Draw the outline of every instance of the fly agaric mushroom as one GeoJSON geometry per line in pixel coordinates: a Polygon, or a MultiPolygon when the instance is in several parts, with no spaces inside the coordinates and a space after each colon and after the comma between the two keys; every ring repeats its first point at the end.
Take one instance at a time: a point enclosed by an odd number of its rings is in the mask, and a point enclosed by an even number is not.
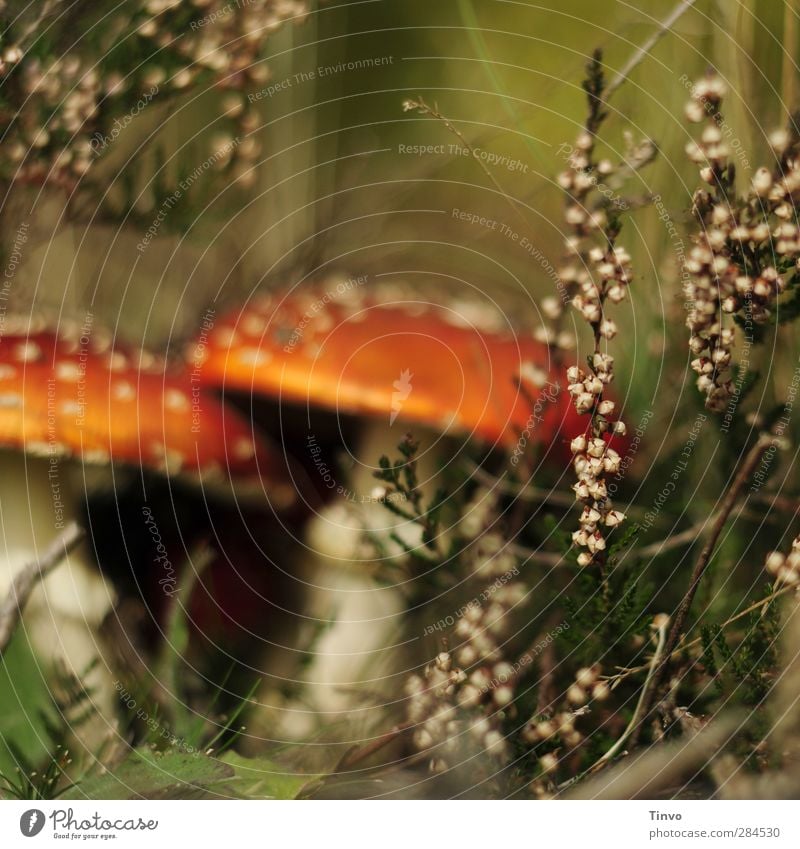
{"type": "Polygon", "coordinates": [[[417,423],[440,432],[461,434],[509,449],[518,441],[520,432],[531,426],[532,402],[537,407],[535,440],[546,445],[555,440],[568,441],[585,425],[574,412],[568,395],[551,376],[549,348],[529,335],[516,334],[509,320],[495,306],[473,302],[435,304],[393,284],[367,289],[348,281],[256,297],[251,303],[220,319],[204,341],[202,379],[205,386],[242,391],[347,414],[385,417],[399,428],[417,423]]]}
{"type": "MultiPolygon", "coordinates": [[[[58,333],[38,325],[5,317],[0,340],[0,446],[3,450],[0,471],[0,517],[4,539],[0,591],[5,592],[17,571],[32,560],[84,506],[87,468],[118,463],[171,476],[189,476],[204,485],[252,485],[276,508],[288,506],[294,494],[279,457],[240,415],[193,386],[187,375],[169,373],[162,362],[145,352],[122,349],[103,331],[62,326],[58,333]],[[61,463],[75,458],[82,466],[61,463]],[[79,472],[80,484],[72,477],[79,472]]],[[[72,673],[81,677],[98,654],[95,630],[113,604],[113,592],[92,562],[86,546],[70,555],[65,564],[48,576],[32,598],[25,615],[33,645],[45,657],[61,659],[72,673]]],[[[100,711],[110,711],[110,688],[104,687],[103,669],[96,669],[87,682],[94,685],[100,711]]]]}
{"type": "MultiPolygon", "coordinates": [[[[403,431],[416,424],[441,433],[462,435],[508,451],[521,441],[520,434],[566,461],[569,441],[586,427],[551,371],[549,349],[529,334],[515,333],[511,321],[489,302],[432,302],[399,286],[366,287],[353,279],[259,296],[243,308],[233,310],[203,334],[200,372],[203,385],[227,392],[238,392],[374,420],[377,426],[366,437],[370,454],[359,450],[368,482],[379,454],[392,452],[403,431]]],[[[306,537],[308,546],[324,556],[312,605],[324,619],[335,606],[339,621],[315,643],[316,660],[306,668],[308,686],[303,700],[327,715],[347,708],[346,692],[358,681],[372,680],[368,666],[405,614],[401,591],[374,583],[367,574],[331,566],[372,557],[358,554],[357,544],[366,529],[378,532],[387,551],[399,534],[408,546],[419,546],[419,527],[389,514],[369,496],[361,503],[342,500],[311,520],[306,537]]],[[[300,722],[289,728],[299,735],[311,730],[300,722]]],[[[196,366],[198,349],[191,350],[196,366]]]]}

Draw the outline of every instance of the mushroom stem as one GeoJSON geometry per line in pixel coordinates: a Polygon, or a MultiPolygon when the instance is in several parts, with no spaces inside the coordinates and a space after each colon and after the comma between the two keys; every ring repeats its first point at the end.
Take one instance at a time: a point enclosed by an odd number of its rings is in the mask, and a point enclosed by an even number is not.
{"type": "MultiPolygon", "coordinates": [[[[287,733],[299,738],[343,715],[362,722],[367,718],[376,693],[391,693],[406,655],[397,637],[408,614],[408,586],[405,581],[393,585],[377,579],[387,557],[393,560],[406,556],[397,539],[410,548],[423,549],[421,526],[389,512],[373,495],[377,458],[395,453],[399,434],[382,424],[367,421],[355,453],[359,460],[350,474],[343,476],[338,488],[342,497],[322,509],[308,524],[304,544],[314,553],[306,615],[328,624],[314,645],[311,659],[303,671],[305,684],[300,704],[288,711],[287,733]],[[382,556],[363,545],[368,537],[377,542],[382,556]],[[363,712],[354,709],[354,704],[364,704],[363,712]]],[[[422,460],[421,477],[432,491],[436,488],[437,458],[427,456],[422,460]]]]}
{"type": "MultiPolygon", "coordinates": [[[[106,668],[96,662],[101,655],[97,628],[114,604],[113,592],[94,564],[86,541],[66,552],[62,567],[46,574],[31,594],[21,621],[25,636],[36,653],[48,665],[60,666],[90,689],[94,704],[101,715],[109,716],[113,701],[106,668]]],[[[32,562],[39,561],[48,547],[53,545],[71,523],[80,522],[81,501],[67,469],[62,468],[55,457],[38,457],[5,451],[0,453],[0,527],[2,531],[2,547],[0,551],[0,594],[7,594],[17,578],[32,562]]]]}
{"type": "Polygon", "coordinates": [[[49,546],[40,559],[29,564],[15,576],[9,593],[0,607],[0,657],[5,651],[15,632],[30,595],[41,580],[62,562],[69,552],[81,542],[84,533],[76,523],[71,522],[66,527],[62,534],[49,546]]]}

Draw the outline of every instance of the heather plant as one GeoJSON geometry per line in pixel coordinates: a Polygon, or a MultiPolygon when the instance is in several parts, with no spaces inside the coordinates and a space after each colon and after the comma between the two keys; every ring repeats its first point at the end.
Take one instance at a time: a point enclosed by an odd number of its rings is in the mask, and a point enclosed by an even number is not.
{"type": "MultiPolygon", "coordinates": [[[[269,50],[291,23],[363,22],[362,37],[378,31],[370,10],[275,0],[252,0],[233,12],[222,0],[133,0],[122,4],[0,4],[0,177],[11,201],[55,192],[87,230],[111,223],[129,238],[134,267],[145,256],[159,268],[221,196],[237,210],[219,229],[272,243],[274,226],[312,207],[322,224],[268,262],[245,263],[253,245],[196,238],[175,316],[162,316],[155,302],[126,306],[130,282],[120,282],[119,336],[156,318],[180,327],[153,357],[86,330],[113,379],[122,367],[185,376],[188,392],[167,391],[167,426],[188,410],[196,413],[195,446],[202,446],[204,404],[220,401],[223,417],[240,415],[277,450],[262,456],[249,438],[222,445],[232,461],[258,465],[257,485],[239,486],[217,462],[197,481],[104,462],[111,482],[85,498],[86,533],[115,593],[96,639],[112,649],[83,670],[60,670],[46,681],[25,638],[29,601],[83,536],[76,528],[20,571],[0,607],[0,795],[11,798],[261,798],[407,796],[477,798],[794,797],[800,791],[797,654],[800,547],[793,411],[800,375],[794,363],[800,265],[800,136],[790,102],[780,115],[749,116],[777,125],[745,158],[732,129],[750,139],[724,57],[694,82],[686,72],[678,82],[686,106],[659,123],[634,81],[696,3],[681,1],[625,62],[594,46],[554,101],[562,112],[544,148],[526,122],[523,97],[505,99],[498,119],[479,85],[414,95],[409,79],[370,90],[379,68],[403,75],[411,60],[384,33],[383,54],[323,64],[336,39],[322,37],[300,74],[273,78],[289,50],[269,50]],[[488,348],[519,344],[538,359],[492,377],[519,406],[486,440],[481,410],[463,431],[450,427],[458,411],[437,405],[436,380],[467,329],[488,348]],[[371,343],[325,349],[348,326],[398,340],[387,386],[376,357],[354,385],[348,368],[371,343]],[[273,220],[263,221],[258,178],[274,166],[261,141],[283,133],[293,172],[270,185],[273,220]],[[421,337],[439,331],[443,361],[407,368],[421,337]],[[297,123],[313,85],[320,85],[319,132],[301,136],[297,123]],[[366,673],[342,685],[325,660],[362,655],[366,673]],[[329,162],[303,163],[297,150],[311,139],[331,145],[329,162]],[[283,459],[293,496],[285,513],[270,476],[283,459]],[[110,683],[115,719],[102,715],[88,677],[110,683]],[[387,603],[355,623],[346,603],[364,596],[387,603]],[[669,168],[690,182],[685,196],[671,192],[669,168]],[[272,388],[257,385],[258,369],[274,369],[272,388]],[[162,578],[148,573],[155,537],[162,578]],[[70,38],[76,14],[91,38],[70,38]],[[342,409],[331,401],[343,384],[351,393],[342,409]],[[333,163],[350,182],[326,184],[333,163]],[[204,147],[190,166],[182,153],[194,143],[204,147]],[[203,383],[214,366],[223,375],[210,391],[203,383]],[[200,323],[200,336],[184,339],[184,327],[200,323]],[[386,114],[367,108],[380,95],[386,114]]],[[[0,337],[33,334],[0,369],[0,381],[15,381],[36,358],[42,324],[34,306],[39,270],[24,264],[52,247],[25,242],[36,207],[12,240],[0,303],[0,337]]],[[[51,461],[51,447],[12,435],[25,384],[2,384],[0,432],[4,447],[51,461]]],[[[472,3],[458,3],[492,91],[504,93],[472,3]]],[[[464,396],[485,376],[464,366],[464,396]]],[[[133,380],[115,387],[120,405],[134,392],[133,380]]],[[[56,362],[58,379],[87,376],[56,362]]],[[[187,462],[164,449],[164,465],[187,462]]],[[[94,322],[94,295],[81,305],[94,322]]]]}

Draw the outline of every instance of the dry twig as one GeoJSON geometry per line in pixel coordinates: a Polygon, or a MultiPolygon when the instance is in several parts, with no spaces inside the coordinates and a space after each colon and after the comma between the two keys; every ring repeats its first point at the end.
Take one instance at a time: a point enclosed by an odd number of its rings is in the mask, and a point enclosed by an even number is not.
{"type": "Polygon", "coordinates": [[[11,587],[0,609],[0,657],[9,644],[31,594],[39,582],[43,580],[83,539],[85,531],[72,521],[64,530],[47,548],[40,559],[27,565],[15,576],[11,587]]]}

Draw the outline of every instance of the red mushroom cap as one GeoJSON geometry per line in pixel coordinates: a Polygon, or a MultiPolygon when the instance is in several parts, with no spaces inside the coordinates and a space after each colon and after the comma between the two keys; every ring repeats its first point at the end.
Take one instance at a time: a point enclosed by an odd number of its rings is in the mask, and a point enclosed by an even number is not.
{"type": "Polygon", "coordinates": [[[143,351],[117,347],[111,335],[96,328],[81,330],[69,325],[55,332],[5,319],[0,344],[0,444],[45,457],[80,457],[84,462],[104,464],[115,462],[136,465],[170,475],[192,475],[210,484],[228,481],[245,485],[263,482],[264,495],[277,507],[287,506],[295,494],[282,457],[240,415],[200,389],[186,373],[170,373],[162,361],[143,351]]]}
{"type": "Polygon", "coordinates": [[[191,350],[193,360],[202,359],[201,375],[204,385],[249,392],[352,414],[384,415],[391,424],[421,423],[443,431],[461,433],[509,448],[527,428],[531,441],[546,443],[560,437],[567,440],[586,427],[571,405],[563,378],[553,375],[549,348],[527,334],[515,333],[508,318],[488,301],[434,302],[396,286],[364,287],[351,280],[261,296],[220,319],[191,350]]]}

